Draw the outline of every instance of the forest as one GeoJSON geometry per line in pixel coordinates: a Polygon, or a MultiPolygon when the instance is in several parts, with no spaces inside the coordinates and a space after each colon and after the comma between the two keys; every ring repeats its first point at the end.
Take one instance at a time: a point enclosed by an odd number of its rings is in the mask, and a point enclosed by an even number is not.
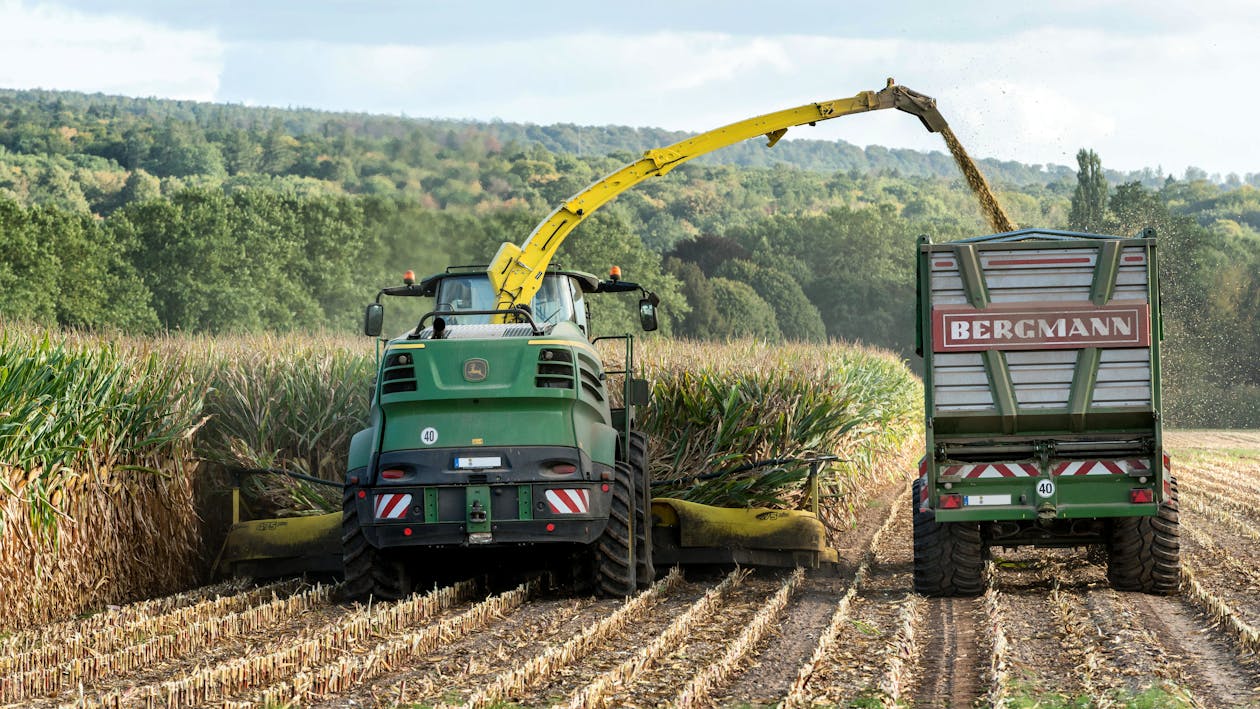
{"type": "MultiPolygon", "coordinates": [[[[447,121],[54,92],[0,91],[0,321],[71,329],[131,333],[355,332],[365,303],[408,268],[425,275],[455,264],[485,263],[501,241],[520,242],[557,203],[641,153],[686,135],[653,129],[447,121]]],[[[943,241],[986,233],[977,205],[948,155],[807,140],[785,140],[770,151],[756,140],[718,152],[626,193],[587,221],[562,248],[560,264],[601,274],[614,264],[662,297],[663,334],[700,340],[859,341],[890,349],[914,363],[914,243],[919,234],[943,241]]],[[[1106,170],[1099,156],[1083,148],[1074,167],[979,161],[1006,210],[1018,225],[1127,234],[1152,225],[1160,238],[1165,325],[1165,395],[1169,420],[1179,426],[1260,426],[1260,226],[1260,174],[1210,176],[1192,167],[1176,177],[1157,168],[1128,173],[1106,170]]],[[[625,302],[594,303],[598,329],[619,333],[632,325],[625,302]]],[[[417,316],[399,309],[389,320],[400,330],[417,316]]]]}

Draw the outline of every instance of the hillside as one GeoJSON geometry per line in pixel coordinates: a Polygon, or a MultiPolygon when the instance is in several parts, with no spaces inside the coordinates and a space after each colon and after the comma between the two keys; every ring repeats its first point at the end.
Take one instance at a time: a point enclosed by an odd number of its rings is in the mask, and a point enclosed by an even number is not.
{"type": "MultiPolygon", "coordinates": [[[[38,91],[0,91],[0,317],[66,327],[225,332],[318,329],[353,332],[364,301],[406,267],[425,274],[455,263],[483,263],[501,241],[519,242],[553,206],[647,148],[669,143],[683,134],[633,128],[484,124],[38,91]]],[[[945,154],[854,147],[840,142],[784,141],[771,151],[750,140],[630,190],[590,219],[560,253],[563,264],[601,273],[614,262],[663,297],[666,333],[702,339],[860,340],[913,356],[912,242],[921,233],[942,241],[985,232],[976,204],[945,154]]],[[[1120,176],[1094,164],[1100,182],[1092,192],[1078,194],[1077,170],[980,161],[1007,211],[1017,224],[1130,234],[1149,224],[1159,229],[1164,254],[1169,403],[1174,417],[1188,423],[1253,425],[1260,420],[1260,365],[1248,355],[1260,347],[1260,190],[1237,179],[1219,185],[1198,174],[1160,180],[1155,172],[1120,176]]],[[[603,331],[624,331],[632,313],[600,311],[603,331]]],[[[394,312],[395,323],[415,316],[394,312]]]]}

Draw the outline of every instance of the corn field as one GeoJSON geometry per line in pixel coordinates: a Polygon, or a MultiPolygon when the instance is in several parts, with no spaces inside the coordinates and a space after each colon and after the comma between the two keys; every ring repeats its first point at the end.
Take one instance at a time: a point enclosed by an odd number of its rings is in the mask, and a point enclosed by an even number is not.
{"type": "MultiPolygon", "coordinates": [[[[1236,706],[1260,703],[1260,568],[1254,550],[1260,537],[1260,435],[1200,433],[1169,434],[1181,492],[1183,593],[1167,598],[1112,591],[1103,567],[1078,550],[994,551],[983,597],[928,599],[911,593],[912,536],[908,484],[917,455],[919,391],[902,364],[878,352],[846,347],[778,347],[651,342],[642,355],[658,401],[650,413],[656,476],[697,499],[799,505],[802,470],[793,460],[831,452],[844,459],[822,470],[825,509],[841,563],[829,570],[667,569],[650,589],[623,600],[554,595],[537,581],[496,589],[474,579],[431,589],[394,603],[339,603],[337,586],[290,578],[261,586],[239,579],[204,585],[204,488],[229,467],[286,467],[324,476],[339,476],[337,457],[366,405],[372,367],[356,343],[269,338],[57,339],[8,331],[0,354],[4,507],[1,565],[0,705],[117,707],[337,705],[478,707],[763,706],[1236,706]],[[729,475],[692,479],[699,473],[731,470],[768,458],[786,461],[729,475]]],[[[263,513],[304,513],[321,505],[302,490],[264,484],[246,500],[263,513]]]]}
{"type": "MultiPolygon", "coordinates": [[[[173,592],[205,577],[216,537],[210,521],[224,513],[223,491],[233,470],[283,468],[338,482],[351,436],[364,426],[375,369],[370,344],[360,339],[277,337],[172,337],[155,339],[103,338],[7,328],[0,345],[0,485],[4,495],[0,567],[7,582],[0,592],[0,628],[16,630],[113,604],[173,592]]],[[[650,341],[639,357],[656,388],[648,422],[659,478],[679,480],[668,492],[719,503],[797,505],[807,466],[789,463],[705,481],[684,479],[691,473],[719,471],[766,458],[797,458],[838,452],[845,460],[823,471],[835,523],[852,517],[840,501],[848,488],[878,478],[874,463],[913,437],[918,384],[901,363],[883,353],[847,347],[766,346],[748,342],[722,346],[650,341]]],[[[241,481],[245,517],[264,518],[336,511],[341,501],[329,488],[278,475],[247,475],[241,481]]]]}

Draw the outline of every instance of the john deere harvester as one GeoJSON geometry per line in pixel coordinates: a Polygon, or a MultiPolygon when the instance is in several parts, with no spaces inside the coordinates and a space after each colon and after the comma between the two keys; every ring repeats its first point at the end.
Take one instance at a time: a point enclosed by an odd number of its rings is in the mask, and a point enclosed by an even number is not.
{"type": "MultiPolygon", "coordinates": [[[[634,283],[551,267],[552,258],[566,237],[589,215],[622,192],[704,153],[764,134],[772,147],[791,127],[891,107],[914,114],[932,132],[947,127],[931,99],[889,82],[886,88],[751,118],[651,151],[566,200],[520,244],[504,243],[488,266],[453,268],[425,279],[382,289],[365,314],[365,334],[380,336],[385,296],[432,298],[431,310],[403,334],[379,342],[378,373],[368,428],[353,437],[344,489],[341,535],[346,588],[351,597],[397,598],[416,581],[511,565],[528,569],[557,564],[592,582],[606,595],[625,595],[654,577],[652,511],[646,437],[637,427],[636,408],[648,403],[650,385],[635,375],[633,335],[590,339],[586,297],[607,293],[638,293],[642,328],[655,330],[657,298],[634,283]],[[611,372],[594,345],[601,339],[621,343],[611,372]]],[[[735,513],[677,501],[656,500],[657,537],[666,563],[818,563],[828,551],[822,526],[811,512],[735,513]]],[[[244,522],[235,528],[224,553],[224,566],[267,557],[273,531],[244,522]]]]}

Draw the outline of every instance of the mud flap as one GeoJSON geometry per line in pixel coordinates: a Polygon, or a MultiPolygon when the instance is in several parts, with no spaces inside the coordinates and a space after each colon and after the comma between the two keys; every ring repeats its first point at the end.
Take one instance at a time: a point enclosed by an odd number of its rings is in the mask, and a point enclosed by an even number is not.
{"type": "Polygon", "coordinates": [[[812,568],[837,561],[837,552],[828,546],[824,526],[812,512],[761,508],[721,508],[668,498],[657,498],[652,501],[654,561],[658,564],[736,564],[759,566],[790,567],[802,566],[812,568]]]}

